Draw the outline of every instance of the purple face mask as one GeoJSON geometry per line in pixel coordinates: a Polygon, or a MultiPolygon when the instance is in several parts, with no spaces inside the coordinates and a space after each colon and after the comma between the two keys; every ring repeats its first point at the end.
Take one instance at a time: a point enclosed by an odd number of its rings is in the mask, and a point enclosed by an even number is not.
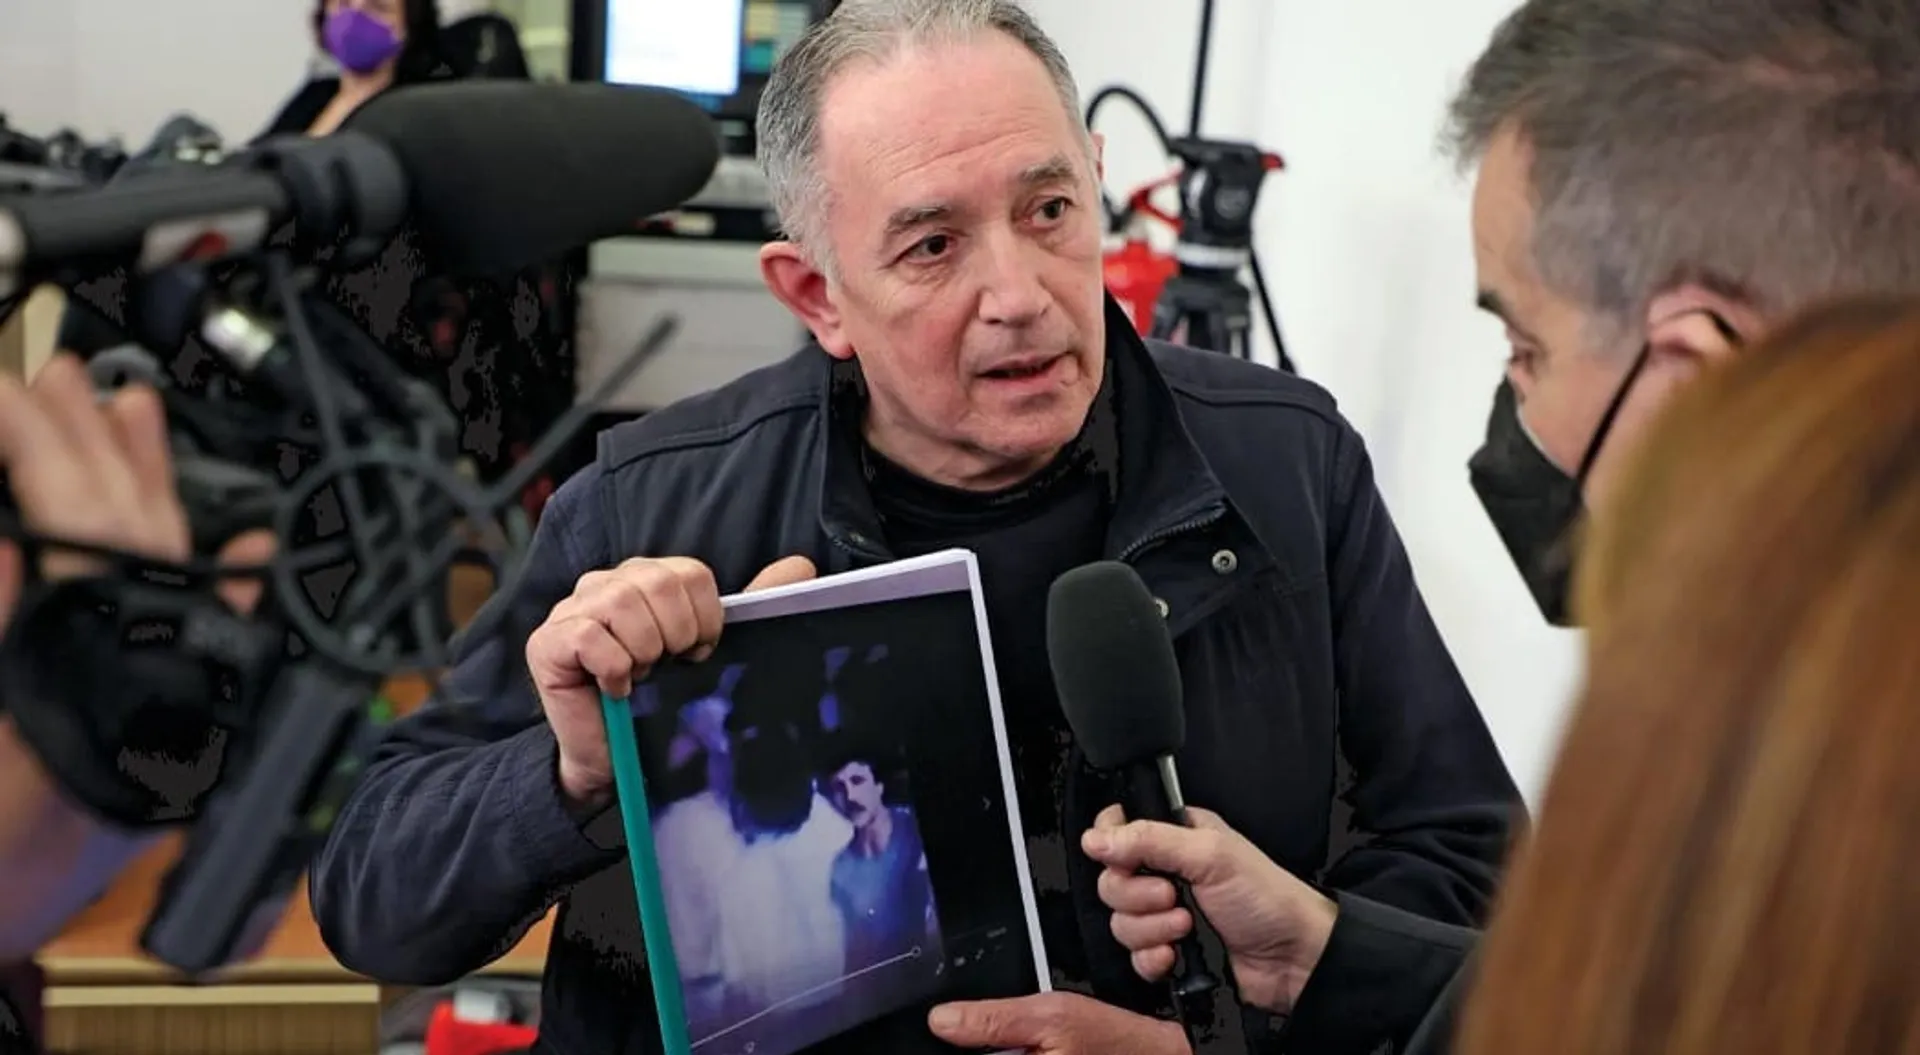
{"type": "Polygon", "coordinates": [[[358,74],[366,74],[378,69],[400,51],[403,44],[390,27],[359,9],[350,7],[338,10],[327,19],[323,28],[323,38],[327,49],[346,70],[358,74]]]}

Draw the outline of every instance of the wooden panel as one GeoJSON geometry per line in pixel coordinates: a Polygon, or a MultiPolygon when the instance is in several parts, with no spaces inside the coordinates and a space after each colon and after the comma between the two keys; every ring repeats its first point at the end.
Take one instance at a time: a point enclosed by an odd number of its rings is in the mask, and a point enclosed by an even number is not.
{"type": "MultiPolygon", "coordinates": [[[[50,987],[72,984],[172,983],[179,979],[174,972],[146,958],[138,946],[139,933],[157,897],[157,884],[179,854],[180,842],[176,837],[167,839],[121,876],[103,898],[74,920],[59,937],[42,951],[39,958],[50,987]]],[[[259,958],[224,971],[218,981],[339,982],[363,982],[367,980],[341,966],[327,950],[309,910],[304,882],[259,958]]],[[[539,974],[543,968],[551,919],[538,924],[513,950],[487,969],[493,973],[539,974]]]]}
{"type": "Polygon", "coordinates": [[[53,353],[64,306],[64,295],[57,287],[43,286],[36,289],[6,323],[0,326],[0,370],[18,376],[30,377],[53,353]]]}
{"type": "Polygon", "coordinates": [[[51,990],[47,996],[46,1048],[56,1055],[368,1055],[377,1050],[380,1009],[372,986],[245,986],[223,991],[150,986],[126,990],[51,990]],[[196,999],[174,1000],[172,996],[198,993],[196,999]]]}

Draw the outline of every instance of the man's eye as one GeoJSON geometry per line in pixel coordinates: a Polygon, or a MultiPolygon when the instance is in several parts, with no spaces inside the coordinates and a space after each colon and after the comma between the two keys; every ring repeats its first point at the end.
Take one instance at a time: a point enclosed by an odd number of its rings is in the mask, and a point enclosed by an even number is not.
{"type": "Polygon", "coordinates": [[[951,248],[952,239],[946,235],[933,235],[917,243],[909,253],[914,256],[924,258],[937,257],[943,255],[951,248]]]}
{"type": "Polygon", "coordinates": [[[1073,203],[1067,198],[1053,198],[1043,203],[1039,208],[1038,213],[1042,219],[1052,222],[1063,218],[1071,207],[1073,203]]]}

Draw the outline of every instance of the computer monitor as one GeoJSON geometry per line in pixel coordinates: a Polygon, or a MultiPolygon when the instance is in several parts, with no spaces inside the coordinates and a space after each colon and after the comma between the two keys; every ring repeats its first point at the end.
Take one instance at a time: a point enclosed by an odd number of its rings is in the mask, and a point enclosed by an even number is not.
{"type": "Polygon", "coordinates": [[[752,153],[752,121],[773,63],[813,24],[837,6],[837,0],[575,0],[573,28],[573,79],[655,87],[680,92],[711,110],[719,124],[723,140],[731,153],[752,153]]]}
{"type": "Polygon", "coordinates": [[[721,0],[608,0],[604,49],[604,79],[610,83],[659,87],[720,101],[738,92],[742,58],[743,4],[721,0]]]}

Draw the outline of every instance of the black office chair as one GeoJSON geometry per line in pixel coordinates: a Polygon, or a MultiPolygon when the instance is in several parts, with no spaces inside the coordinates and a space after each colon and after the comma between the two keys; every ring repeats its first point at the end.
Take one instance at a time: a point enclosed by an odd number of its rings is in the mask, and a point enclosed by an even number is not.
{"type": "Polygon", "coordinates": [[[451,72],[458,78],[510,79],[530,79],[531,72],[515,26],[508,18],[496,13],[481,13],[459,20],[443,27],[440,32],[440,51],[451,72]]]}

